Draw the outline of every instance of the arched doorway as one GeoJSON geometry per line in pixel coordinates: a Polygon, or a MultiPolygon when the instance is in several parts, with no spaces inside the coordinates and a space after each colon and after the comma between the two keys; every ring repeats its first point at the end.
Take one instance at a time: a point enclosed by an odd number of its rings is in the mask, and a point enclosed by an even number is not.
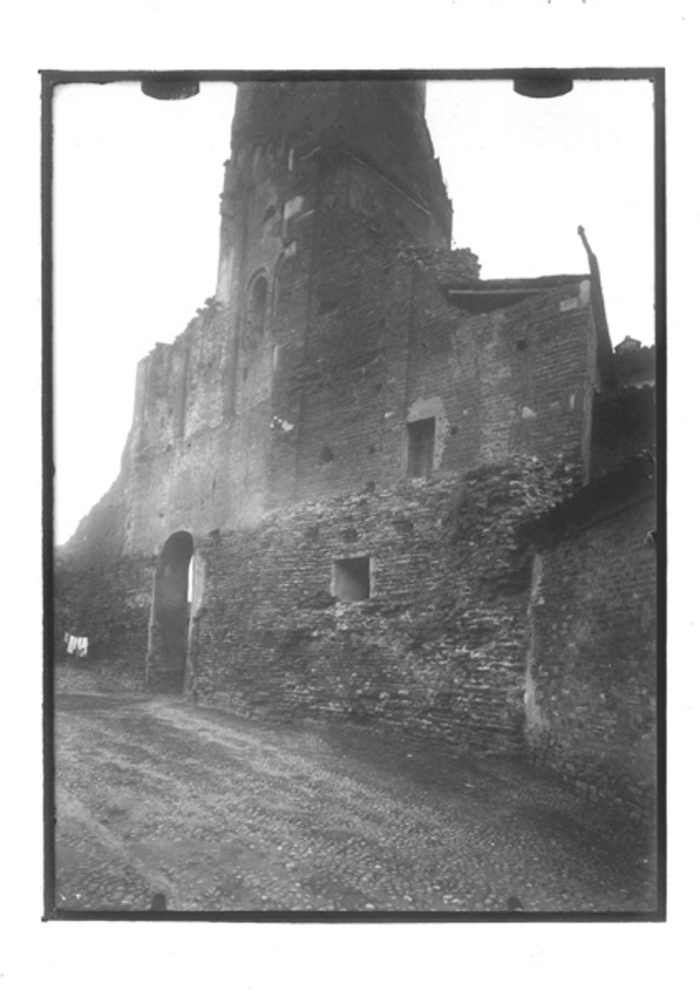
{"type": "Polygon", "coordinates": [[[194,551],[194,543],[191,533],[184,531],[179,531],[170,536],[163,547],[157,563],[154,583],[147,667],[147,682],[150,689],[166,692],[183,693],[188,649],[188,638],[192,596],[192,562],[194,551]]]}

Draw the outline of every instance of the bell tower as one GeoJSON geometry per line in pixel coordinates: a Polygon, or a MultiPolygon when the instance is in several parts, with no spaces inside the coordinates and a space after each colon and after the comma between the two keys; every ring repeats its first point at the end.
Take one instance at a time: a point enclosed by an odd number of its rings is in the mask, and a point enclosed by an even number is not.
{"type": "Polygon", "coordinates": [[[336,445],[316,446],[317,428],[325,422],[324,400],[346,363],[351,368],[362,357],[375,357],[373,373],[380,375],[385,301],[384,287],[391,282],[399,249],[409,246],[450,249],[452,212],[425,120],[425,83],[387,79],[244,83],[239,86],[223,192],[217,300],[228,315],[231,360],[229,414],[239,425],[235,436],[244,452],[231,457],[249,469],[256,468],[255,481],[265,483],[263,505],[269,508],[310,495],[341,491],[352,486],[327,459],[323,485],[313,454],[335,455],[336,445]]]}
{"type": "Polygon", "coordinates": [[[373,227],[396,244],[450,248],[452,211],[424,117],[426,84],[422,81],[364,80],[299,82],[252,82],[239,84],[231,141],[231,158],[227,161],[223,194],[218,298],[226,302],[251,276],[257,266],[272,266],[270,258],[290,243],[294,217],[322,209],[372,217],[373,227]]]}

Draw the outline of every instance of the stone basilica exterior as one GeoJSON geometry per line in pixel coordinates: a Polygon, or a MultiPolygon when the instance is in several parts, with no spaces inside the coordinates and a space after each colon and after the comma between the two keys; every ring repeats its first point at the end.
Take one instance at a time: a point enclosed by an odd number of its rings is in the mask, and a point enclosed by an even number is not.
{"type": "Polygon", "coordinates": [[[585,274],[481,281],[477,257],[468,249],[451,249],[451,207],[424,118],[425,85],[415,81],[249,82],[239,86],[221,205],[220,261],[216,293],[173,344],[159,344],[138,366],[133,422],[116,482],[55,557],[56,643],[65,632],[89,636],[91,669],[243,714],[353,721],[435,739],[458,750],[522,754],[639,818],[649,813],[655,795],[656,597],[653,352],[629,340],[612,351],[597,264],[584,238],[585,274]]]}

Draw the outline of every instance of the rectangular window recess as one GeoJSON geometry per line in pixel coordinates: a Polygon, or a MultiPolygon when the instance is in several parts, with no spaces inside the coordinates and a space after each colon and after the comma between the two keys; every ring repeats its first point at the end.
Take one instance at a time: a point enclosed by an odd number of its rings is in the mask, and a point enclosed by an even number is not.
{"type": "Polygon", "coordinates": [[[370,598],[371,559],[367,556],[334,560],[333,567],[332,588],[331,592],[340,602],[348,603],[366,600],[370,598]]]}
{"type": "Polygon", "coordinates": [[[427,478],[432,474],[433,468],[435,437],[435,417],[411,422],[406,425],[407,437],[407,458],[406,475],[411,478],[427,478]]]}

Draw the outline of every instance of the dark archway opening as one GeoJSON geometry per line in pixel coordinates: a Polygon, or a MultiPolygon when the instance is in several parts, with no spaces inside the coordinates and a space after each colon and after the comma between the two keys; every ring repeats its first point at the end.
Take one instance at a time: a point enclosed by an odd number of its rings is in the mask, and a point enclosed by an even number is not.
{"type": "Polygon", "coordinates": [[[187,660],[189,626],[191,607],[191,568],[194,546],[192,535],[184,531],[173,534],[166,542],[157,563],[154,586],[148,661],[148,685],[150,689],[166,692],[183,693],[187,660]]]}

